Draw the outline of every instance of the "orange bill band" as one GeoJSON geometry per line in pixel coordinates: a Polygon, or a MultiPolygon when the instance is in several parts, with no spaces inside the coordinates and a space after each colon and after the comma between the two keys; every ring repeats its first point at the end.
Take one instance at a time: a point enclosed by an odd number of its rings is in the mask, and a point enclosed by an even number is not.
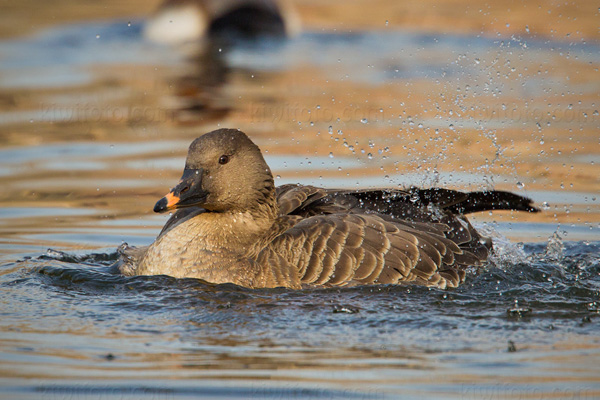
{"type": "Polygon", "coordinates": [[[176,196],[171,192],[164,197],[167,201],[166,208],[168,210],[172,209],[179,203],[180,199],[180,197],[176,196]]]}

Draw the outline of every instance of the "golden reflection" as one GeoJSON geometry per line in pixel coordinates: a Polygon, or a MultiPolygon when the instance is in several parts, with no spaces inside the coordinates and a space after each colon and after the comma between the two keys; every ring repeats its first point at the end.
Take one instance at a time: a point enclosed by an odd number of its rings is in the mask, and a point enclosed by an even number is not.
{"type": "MultiPolygon", "coordinates": [[[[318,64],[319,54],[301,54],[291,62],[271,69],[231,63],[232,50],[223,44],[202,42],[190,48],[148,47],[137,39],[116,51],[149,57],[112,63],[106,60],[66,71],[86,77],[85,81],[54,85],[18,85],[0,69],[0,224],[0,248],[7,257],[41,254],[49,247],[67,251],[97,247],[115,249],[123,240],[135,245],[150,243],[168,218],[151,212],[154,204],[180,176],[189,141],[218,127],[241,128],[263,149],[278,184],[291,181],[366,187],[410,182],[471,189],[494,188],[532,195],[545,212],[534,214],[493,213],[474,216],[475,221],[494,221],[573,225],[597,230],[600,222],[599,117],[598,2],[450,0],[399,1],[293,0],[304,30],[312,36],[306,48],[329,52],[333,47],[373,33],[373,52],[341,54],[339,62],[318,64]],[[405,52],[401,42],[415,33],[430,41],[405,52]],[[449,36],[458,43],[450,51],[433,45],[449,36]],[[399,40],[377,53],[380,39],[399,40]],[[433,65],[430,75],[415,69],[433,65]],[[330,48],[320,43],[338,39],[330,48]],[[372,71],[389,72],[382,78],[372,71]]],[[[261,339],[261,328],[239,328],[258,337],[243,337],[229,324],[190,322],[192,312],[179,319],[129,310],[142,296],[125,299],[95,292],[82,307],[55,285],[29,284],[24,261],[3,266],[0,302],[0,381],[36,398],[40,394],[74,398],[81,394],[109,398],[127,395],[114,382],[159,387],[154,399],[176,397],[184,379],[193,388],[234,386],[250,388],[253,397],[283,398],[311,394],[330,399],[343,392],[370,398],[394,398],[399,394],[416,397],[497,398],[600,398],[599,339],[578,334],[576,324],[551,332],[553,344],[519,341],[516,352],[506,353],[505,344],[453,351],[378,347],[366,339],[361,347],[345,348],[344,337],[327,338],[334,344],[297,343],[293,338],[261,339]],[[104,300],[97,315],[117,314],[110,323],[79,311],[104,300]],[[139,330],[139,321],[158,327],[156,332],[139,330]],[[24,301],[13,298],[10,291],[20,288],[24,301]],[[24,296],[47,295],[53,303],[24,296]]],[[[98,20],[136,26],[156,9],[162,0],[2,1],[0,17],[0,52],[16,44],[18,57],[43,51],[47,43],[25,50],[21,47],[71,23],[93,26],[98,20]]],[[[10,73],[26,83],[53,73],[43,59],[40,67],[10,73]]],[[[528,242],[547,239],[534,231],[514,230],[510,238],[528,242]]],[[[241,303],[251,312],[273,300],[263,295],[241,303]]],[[[196,300],[228,304],[205,287],[196,300]]],[[[515,334],[528,339],[536,332],[514,322],[515,334]]],[[[72,52],[92,51],[70,43],[72,52]]]]}
{"type": "MultiPolygon", "coordinates": [[[[33,88],[0,88],[0,101],[3,106],[1,139],[3,151],[30,149],[32,157],[10,163],[0,179],[5,189],[0,196],[0,204],[5,207],[64,207],[96,209],[97,214],[81,219],[92,222],[99,219],[148,216],[154,200],[181,171],[176,162],[184,157],[188,140],[217,127],[236,127],[248,132],[269,156],[303,156],[311,168],[294,171],[294,166],[276,165],[272,168],[281,181],[340,182],[351,186],[396,185],[404,176],[417,177],[415,184],[431,184],[435,173],[441,173],[441,186],[506,189],[525,194],[539,192],[538,203],[551,193],[545,213],[518,216],[518,220],[570,224],[598,224],[600,215],[595,194],[600,191],[597,164],[600,145],[597,139],[598,113],[598,62],[579,55],[546,50],[518,48],[529,40],[593,41],[598,34],[590,0],[564,8],[547,2],[460,6],[455,2],[427,2],[415,7],[383,0],[368,13],[362,13],[360,1],[340,8],[336,2],[321,6],[299,0],[296,5],[306,30],[329,29],[336,35],[358,30],[417,29],[435,36],[437,32],[459,32],[471,35],[497,36],[497,49],[486,50],[478,57],[457,55],[456,65],[467,70],[477,63],[476,74],[403,77],[378,82],[360,81],[361,70],[344,70],[344,64],[323,68],[304,62],[269,71],[227,66],[224,59],[228,51],[226,46],[205,43],[183,53],[162,48],[169,65],[148,63],[89,66],[91,81],[81,85],[33,88]],[[61,165],[47,165],[44,145],[68,146],[71,142],[131,149],[123,153],[107,151],[94,155],[71,153],[61,165]],[[353,164],[338,168],[327,163],[328,157],[338,160],[355,160],[353,164]],[[510,35],[520,34],[512,49],[506,49],[510,35]],[[472,179],[443,180],[455,175],[472,179]],[[143,147],[151,142],[159,145],[151,148],[143,147]],[[166,163],[151,164],[158,159],[166,163]]],[[[57,7],[65,9],[56,23],[102,16],[148,14],[157,3],[130,2],[98,12],[97,6],[62,1],[57,7]]],[[[48,5],[23,2],[10,6],[15,20],[31,20],[31,26],[43,27],[48,5]]],[[[497,213],[493,217],[478,215],[479,220],[513,221],[512,215],[497,213]]],[[[18,36],[23,32],[10,24],[3,28],[4,36],[18,36]]],[[[400,53],[390,55],[401,71],[405,62],[400,53]]],[[[41,218],[36,222],[56,228],[59,221],[41,218]]],[[[13,225],[26,232],[27,222],[16,221],[13,225]]],[[[3,234],[12,235],[12,230],[2,229],[3,234]]],[[[413,55],[403,54],[408,63],[413,55]]]]}

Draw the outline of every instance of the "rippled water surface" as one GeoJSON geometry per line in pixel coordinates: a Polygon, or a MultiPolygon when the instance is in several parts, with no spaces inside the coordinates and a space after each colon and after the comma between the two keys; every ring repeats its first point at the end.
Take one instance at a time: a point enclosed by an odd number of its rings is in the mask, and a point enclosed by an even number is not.
{"type": "Polygon", "coordinates": [[[287,41],[267,39],[227,46],[216,43],[177,47],[155,45],[141,38],[141,21],[115,20],[58,26],[30,36],[0,41],[0,179],[4,189],[0,195],[0,395],[12,399],[66,398],[149,399],[206,398],[430,399],[600,398],[600,242],[598,108],[600,48],[593,40],[568,41],[527,36],[436,35],[384,29],[346,32],[307,31],[287,41]],[[488,266],[470,271],[464,287],[446,291],[409,286],[306,290],[255,290],[166,277],[123,277],[107,272],[120,244],[149,245],[167,218],[150,213],[154,203],[178,180],[189,141],[218,126],[242,128],[260,145],[279,183],[298,182],[340,187],[434,185],[468,189],[497,188],[531,196],[544,212],[533,216],[514,213],[474,216],[475,224],[495,239],[496,253],[488,266]]]}

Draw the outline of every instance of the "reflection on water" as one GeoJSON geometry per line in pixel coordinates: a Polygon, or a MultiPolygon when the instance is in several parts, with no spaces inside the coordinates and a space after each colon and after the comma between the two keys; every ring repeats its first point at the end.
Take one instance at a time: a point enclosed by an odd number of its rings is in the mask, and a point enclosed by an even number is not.
{"type": "Polygon", "coordinates": [[[0,292],[0,381],[10,398],[350,398],[547,398],[594,398],[600,396],[598,322],[600,287],[598,180],[598,44],[517,37],[488,38],[463,35],[432,35],[389,30],[341,33],[307,32],[287,41],[267,39],[234,45],[214,42],[174,47],[156,45],[141,39],[141,21],[113,21],[58,27],[30,37],[0,42],[0,179],[4,189],[0,195],[0,292]],[[188,145],[195,136],[220,126],[244,129],[261,146],[279,184],[293,181],[335,187],[434,185],[476,189],[496,187],[531,196],[545,211],[537,215],[478,215],[475,223],[495,237],[498,252],[491,266],[471,272],[466,286],[452,292],[414,287],[388,287],[297,291],[248,289],[161,277],[121,277],[107,273],[120,243],[150,244],[168,217],[150,213],[153,205],[179,177],[188,145]]]}
{"type": "Polygon", "coordinates": [[[599,243],[563,245],[559,240],[553,247],[542,244],[499,250],[495,264],[479,272],[472,271],[465,287],[453,291],[399,286],[293,291],[283,289],[251,290],[228,285],[214,285],[191,279],[178,280],[170,277],[124,277],[107,273],[108,265],[116,259],[116,252],[79,254],[55,252],[4,266],[2,285],[21,306],[18,310],[4,311],[3,322],[2,361],[12,366],[2,372],[12,393],[32,397],[37,393],[102,395],[109,390],[112,396],[137,394],[133,390],[146,388],[145,396],[160,394],[166,398],[194,395],[206,398],[277,398],[295,396],[302,398],[395,398],[399,392],[417,397],[476,398],[493,389],[501,399],[511,393],[560,393],[563,398],[583,393],[594,398],[600,391],[597,360],[600,355],[594,319],[598,311],[597,298],[600,272],[599,243]],[[26,383],[26,378],[37,378],[33,385],[26,383]]]}

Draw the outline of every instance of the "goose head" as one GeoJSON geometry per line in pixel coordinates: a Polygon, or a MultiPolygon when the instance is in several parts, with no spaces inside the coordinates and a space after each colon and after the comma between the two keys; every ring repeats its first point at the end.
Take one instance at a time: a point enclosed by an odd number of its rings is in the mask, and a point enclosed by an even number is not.
{"type": "Polygon", "coordinates": [[[189,149],[182,177],[176,186],[164,197],[155,204],[154,211],[159,213],[187,207],[200,207],[210,212],[245,212],[262,208],[266,205],[272,208],[276,206],[273,176],[258,147],[242,131],[231,129],[220,129],[203,135],[192,142],[189,149]]]}

